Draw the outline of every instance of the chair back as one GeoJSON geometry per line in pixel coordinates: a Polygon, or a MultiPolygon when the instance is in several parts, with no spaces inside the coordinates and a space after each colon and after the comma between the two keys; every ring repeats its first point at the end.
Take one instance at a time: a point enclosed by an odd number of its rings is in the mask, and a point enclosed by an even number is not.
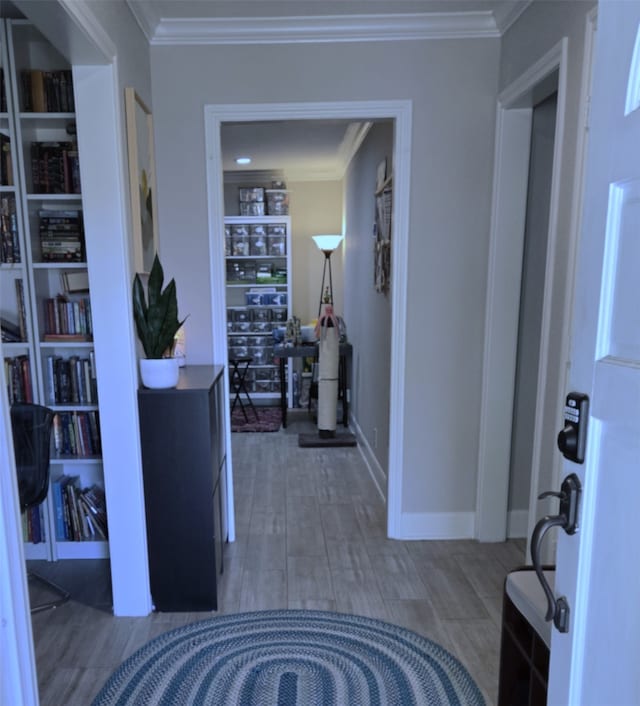
{"type": "Polygon", "coordinates": [[[50,452],[50,440],[54,414],[49,408],[35,404],[25,403],[19,403],[11,406],[10,410],[15,457],[20,503],[22,510],[29,508],[42,502],[46,497],[48,491],[50,452]]]}

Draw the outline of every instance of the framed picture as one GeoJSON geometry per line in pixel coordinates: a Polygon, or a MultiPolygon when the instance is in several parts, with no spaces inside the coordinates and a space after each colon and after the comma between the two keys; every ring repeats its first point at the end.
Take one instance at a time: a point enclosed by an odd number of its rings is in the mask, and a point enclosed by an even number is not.
{"type": "Polygon", "coordinates": [[[125,92],[125,102],[131,205],[133,239],[136,271],[140,273],[150,273],[154,257],[158,249],[155,165],[153,142],[153,125],[151,112],[132,87],[126,87],[125,92]]]}

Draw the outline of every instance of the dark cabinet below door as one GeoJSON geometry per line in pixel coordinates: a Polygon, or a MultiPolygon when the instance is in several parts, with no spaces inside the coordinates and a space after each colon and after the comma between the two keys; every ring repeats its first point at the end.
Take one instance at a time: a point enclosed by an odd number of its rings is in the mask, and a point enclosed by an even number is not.
{"type": "Polygon", "coordinates": [[[222,570],[224,469],[226,464],[223,378],[224,366],[188,366],[181,369],[178,387],[165,390],[139,389],[138,396],[151,592],[155,609],[159,611],[194,611],[217,610],[217,579],[222,570]]]}

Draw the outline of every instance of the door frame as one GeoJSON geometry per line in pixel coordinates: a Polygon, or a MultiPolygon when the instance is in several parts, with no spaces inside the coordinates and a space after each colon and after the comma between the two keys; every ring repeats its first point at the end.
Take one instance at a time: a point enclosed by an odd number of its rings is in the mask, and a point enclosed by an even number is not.
{"type": "MultiPolygon", "coordinates": [[[[523,535],[525,518],[508,527],[508,492],[520,296],[522,271],[513,264],[522,262],[524,240],[533,100],[532,91],[554,72],[558,71],[558,102],[553,162],[548,235],[536,400],[531,479],[532,496],[537,492],[542,438],[542,427],[553,299],[553,276],[558,239],[558,211],[560,199],[562,160],[566,112],[568,41],[565,37],[498,95],[489,258],[481,402],[475,537],[481,541],[503,541],[511,534],[523,535]]],[[[562,350],[568,350],[568,330],[563,330],[562,350]]],[[[532,502],[530,498],[526,535],[530,534],[532,502]]],[[[572,273],[567,273],[566,289],[572,290],[572,273]]],[[[574,229],[569,237],[575,240],[574,229]]]]}
{"type": "MultiPolygon", "coordinates": [[[[387,535],[396,538],[400,529],[401,505],[401,491],[403,483],[403,450],[406,328],[408,249],[412,128],[412,100],[393,100],[388,101],[359,101],[207,105],[204,110],[206,155],[210,265],[212,296],[213,357],[216,362],[225,363],[227,359],[224,258],[219,255],[224,252],[224,222],[223,172],[221,156],[221,125],[225,122],[280,120],[352,119],[357,120],[394,119],[394,217],[392,222],[391,293],[392,324],[391,337],[389,451],[387,494],[387,535]]],[[[227,407],[227,510],[229,541],[235,540],[235,522],[233,506],[233,481],[229,411],[227,407]]],[[[225,375],[225,392],[228,396],[228,381],[225,375]]]]}

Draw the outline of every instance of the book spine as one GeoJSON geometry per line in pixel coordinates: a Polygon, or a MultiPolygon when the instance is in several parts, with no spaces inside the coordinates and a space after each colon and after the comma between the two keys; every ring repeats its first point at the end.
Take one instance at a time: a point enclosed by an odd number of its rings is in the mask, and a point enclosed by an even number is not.
{"type": "Polygon", "coordinates": [[[18,314],[18,318],[21,340],[27,342],[26,308],[25,310],[24,291],[23,282],[21,278],[15,280],[16,295],[18,314]]]}
{"type": "Polygon", "coordinates": [[[46,386],[47,404],[56,404],[57,400],[56,387],[55,362],[55,356],[49,354],[46,358],[46,386]]]}
{"type": "Polygon", "coordinates": [[[53,420],[53,436],[54,450],[56,455],[60,455],[63,450],[63,443],[62,422],[59,414],[55,414],[53,420]]]}
{"type": "Polygon", "coordinates": [[[33,396],[31,375],[30,362],[28,357],[24,356],[21,361],[20,366],[21,382],[22,384],[24,401],[28,403],[33,403],[33,396]]]}
{"type": "Polygon", "coordinates": [[[63,497],[62,487],[65,481],[66,476],[61,476],[52,482],[52,492],[54,504],[55,515],[56,537],[59,541],[63,541],[67,539],[65,528],[64,516],[63,497]]]}

